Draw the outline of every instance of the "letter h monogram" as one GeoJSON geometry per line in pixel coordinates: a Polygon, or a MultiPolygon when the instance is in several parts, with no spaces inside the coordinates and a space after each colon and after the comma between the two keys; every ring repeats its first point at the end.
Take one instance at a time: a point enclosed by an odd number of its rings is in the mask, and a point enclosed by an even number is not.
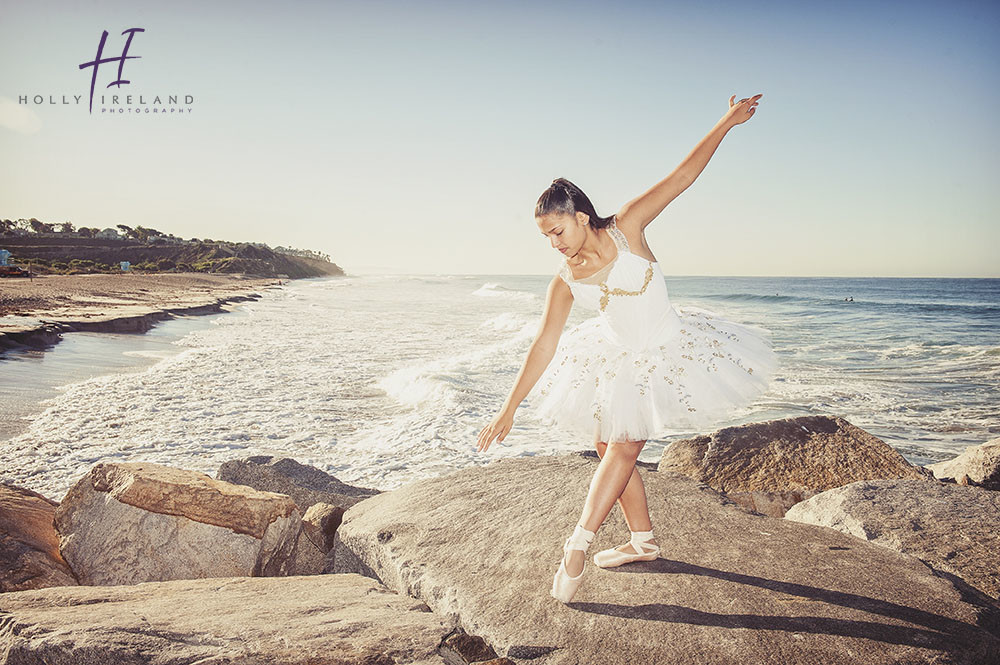
{"type": "Polygon", "coordinates": [[[110,62],[118,61],[118,79],[110,83],[105,87],[118,86],[129,83],[131,81],[122,79],[123,68],[126,59],[132,59],[141,58],[141,56],[126,56],[135,33],[145,31],[141,28],[132,28],[121,32],[122,35],[129,34],[121,55],[117,57],[102,58],[103,50],[109,33],[105,30],[102,35],[97,51],[96,59],[90,62],[86,62],[79,65],[79,69],[84,69],[88,67],[93,67],[90,94],[90,112],[92,112],[93,99],[99,65],[110,62]]]}

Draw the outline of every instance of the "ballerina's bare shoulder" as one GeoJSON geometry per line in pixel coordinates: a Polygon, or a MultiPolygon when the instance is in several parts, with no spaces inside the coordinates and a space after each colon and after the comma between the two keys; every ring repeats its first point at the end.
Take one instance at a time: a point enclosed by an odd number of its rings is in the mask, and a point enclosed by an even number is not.
{"type": "Polygon", "coordinates": [[[628,244],[630,253],[634,254],[641,258],[654,263],[658,263],[658,261],[652,252],[645,238],[644,230],[637,227],[626,220],[624,222],[616,217],[615,225],[622,232],[628,244]]]}
{"type": "MultiPolygon", "coordinates": [[[[631,224],[626,223],[624,229],[617,219],[613,222],[627,244],[626,251],[652,263],[659,263],[652,253],[645,239],[644,231],[633,228],[631,224]]],[[[622,252],[618,251],[615,257],[604,266],[593,273],[584,277],[578,278],[573,275],[573,270],[568,261],[564,261],[564,276],[568,278],[567,281],[578,284],[590,284],[599,285],[603,282],[612,268],[618,261],[622,252]]],[[[610,236],[612,231],[606,228],[605,232],[610,236]]],[[[617,244],[612,237],[612,243],[617,244]]]]}

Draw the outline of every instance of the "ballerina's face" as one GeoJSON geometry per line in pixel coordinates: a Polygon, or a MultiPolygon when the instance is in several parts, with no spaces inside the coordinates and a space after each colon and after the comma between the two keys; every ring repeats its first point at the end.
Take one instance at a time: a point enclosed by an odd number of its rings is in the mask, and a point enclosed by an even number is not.
{"type": "Polygon", "coordinates": [[[573,214],[560,214],[554,213],[536,217],[536,222],[542,234],[549,239],[552,247],[567,256],[575,256],[586,240],[586,226],[589,221],[588,216],[584,213],[577,212],[573,214]]]}

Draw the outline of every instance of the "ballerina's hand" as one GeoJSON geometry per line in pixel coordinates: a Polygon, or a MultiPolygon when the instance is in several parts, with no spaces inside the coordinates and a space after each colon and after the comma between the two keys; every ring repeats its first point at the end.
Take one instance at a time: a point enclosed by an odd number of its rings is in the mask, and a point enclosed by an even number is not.
{"type": "Polygon", "coordinates": [[[504,410],[495,417],[491,423],[483,428],[478,436],[477,451],[482,452],[488,449],[493,439],[498,436],[497,441],[502,442],[512,427],[513,423],[513,416],[504,410]]]}
{"type": "Polygon", "coordinates": [[[733,126],[743,123],[754,114],[758,99],[762,96],[762,92],[750,98],[745,98],[734,104],[735,95],[732,95],[729,101],[730,109],[724,117],[723,121],[728,124],[733,126]]]}

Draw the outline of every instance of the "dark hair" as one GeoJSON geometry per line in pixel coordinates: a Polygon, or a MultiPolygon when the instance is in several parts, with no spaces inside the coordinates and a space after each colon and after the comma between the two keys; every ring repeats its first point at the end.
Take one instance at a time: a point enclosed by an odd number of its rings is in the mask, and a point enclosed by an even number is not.
{"type": "Polygon", "coordinates": [[[577,212],[583,212],[589,216],[589,224],[596,229],[608,226],[615,216],[603,217],[599,216],[587,195],[577,186],[565,178],[557,178],[552,183],[541,195],[535,207],[535,217],[551,214],[567,214],[571,215],[577,212]]]}

